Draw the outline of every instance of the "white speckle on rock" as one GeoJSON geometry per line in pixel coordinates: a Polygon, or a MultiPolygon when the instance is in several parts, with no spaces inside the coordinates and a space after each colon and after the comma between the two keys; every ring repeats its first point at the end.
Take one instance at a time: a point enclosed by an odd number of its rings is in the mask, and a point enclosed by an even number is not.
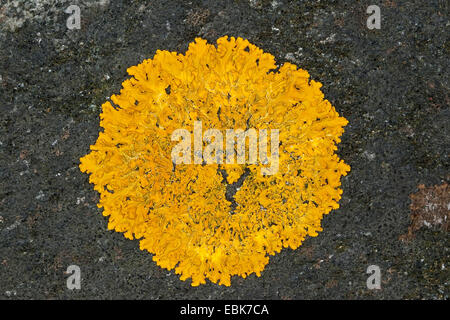
{"type": "Polygon", "coordinates": [[[11,231],[18,227],[20,225],[20,221],[15,221],[14,223],[6,228],[4,229],[7,231],[11,231]]]}
{"type": "Polygon", "coordinates": [[[84,202],[85,201],[85,197],[84,196],[82,197],[77,197],[76,205],[77,204],[78,205],[84,202]]]}
{"type": "Polygon", "coordinates": [[[334,42],[336,34],[332,34],[324,40],[318,41],[322,44],[324,44],[334,42]]]}
{"type": "Polygon", "coordinates": [[[40,190],[38,194],[35,198],[37,200],[42,200],[45,196],[44,192],[41,190],[40,190]]]}
{"type": "Polygon", "coordinates": [[[438,208],[438,204],[434,203],[427,203],[424,208],[426,212],[427,211],[428,212],[429,211],[433,211],[438,208]]]}
{"type": "Polygon", "coordinates": [[[10,290],[12,291],[5,291],[5,295],[9,297],[14,296],[18,295],[16,294],[18,293],[14,290],[10,290]]]}
{"type": "Polygon", "coordinates": [[[295,63],[299,63],[299,62],[296,58],[294,54],[294,53],[289,52],[289,54],[288,52],[285,56],[285,59],[295,63]]]}
{"type": "Polygon", "coordinates": [[[372,152],[370,152],[366,150],[366,151],[363,152],[363,156],[369,160],[370,161],[374,160],[376,158],[376,154],[372,152]]]}
{"type": "Polygon", "coordinates": [[[98,6],[102,7],[108,5],[109,5],[110,1],[111,0],[101,0],[92,2],[87,2],[84,4],[88,7],[100,7],[98,6]]]}
{"type": "Polygon", "coordinates": [[[369,113],[365,113],[364,115],[363,113],[363,117],[368,120],[372,120],[376,117],[375,116],[369,113]]]}
{"type": "Polygon", "coordinates": [[[281,5],[281,3],[275,0],[273,0],[271,3],[272,9],[276,9],[277,7],[281,5]]]}
{"type": "Polygon", "coordinates": [[[258,9],[262,7],[262,1],[260,0],[249,0],[249,3],[250,7],[258,9]]]}

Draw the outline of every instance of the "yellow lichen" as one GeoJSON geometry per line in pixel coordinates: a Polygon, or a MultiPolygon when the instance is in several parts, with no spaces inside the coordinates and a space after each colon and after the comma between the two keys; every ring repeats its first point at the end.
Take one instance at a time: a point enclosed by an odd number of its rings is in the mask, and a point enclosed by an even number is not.
{"type": "Polygon", "coordinates": [[[103,129],[88,155],[81,158],[80,170],[90,174],[90,181],[100,194],[99,207],[103,207],[103,214],[109,217],[108,229],[123,233],[129,239],[140,239],[140,249],[152,252],[154,261],[163,268],[172,269],[184,280],[191,278],[193,286],[205,283],[206,279],[228,286],[232,275],[246,276],[254,272],[259,276],[271,256],[285,247],[297,248],[307,236],[316,236],[321,229],[322,216],[339,207],[338,202],[341,198],[340,177],[351,169],[334,153],[347,120],[339,115],[320,90],[321,84],[309,79],[309,73],[287,62],[277,70],[274,57],[243,39],[221,37],[214,46],[199,38],[190,45],[186,54],[158,50],[154,57],[128,69],[131,78],[125,81],[119,95],[113,95],[110,102],[103,103],[100,124],[103,129]],[[231,129],[279,129],[279,171],[271,176],[260,174],[261,164],[172,164],[171,151],[176,142],[170,140],[173,130],[184,128],[193,133],[194,121],[202,121],[204,128],[231,129]],[[226,197],[227,185],[237,181],[244,171],[248,171],[242,185],[234,195],[234,208],[226,197]]]}

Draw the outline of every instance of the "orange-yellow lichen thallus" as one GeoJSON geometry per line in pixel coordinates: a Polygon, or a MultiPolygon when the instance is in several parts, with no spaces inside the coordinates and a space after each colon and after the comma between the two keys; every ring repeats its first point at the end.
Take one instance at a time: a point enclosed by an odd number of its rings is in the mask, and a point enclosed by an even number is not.
{"type": "Polygon", "coordinates": [[[120,94],[111,96],[112,103],[103,103],[100,126],[104,128],[90,152],[81,159],[80,170],[90,174],[90,181],[100,194],[99,206],[109,218],[108,228],[123,233],[129,239],[140,239],[140,248],[153,254],[154,261],[163,268],[172,269],[184,280],[191,278],[194,286],[210,281],[228,286],[232,275],[246,276],[253,273],[259,276],[271,256],[285,247],[298,248],[307,236],[316,236],[321,229],[321,218],[337,207],[342,193],[340,180],[350,169],[335,153],[347,120],[339,115],[320,90],[321,84],[309,79],[309,73],[287,62],[277,70],[274,57],[244,39],[231,37],[221,37],[214,46],[199,38],[192,42],[185,54],[158,50],[154,57],[128,69],[131,78],[124,81],[120,94]],[[170,136],[175,129],[184,128],[192,132],[195,121],[201,121],[204,128],[231,129],[279,129],[279,168],[276,174],[263,176],[260,172],[261,164],[173,164],[170,153],[175,143],[170,136]],[[238,180],[247,171],[241,187],[235,192],[233,210],[226,194],[227,186],[238,180]]]}

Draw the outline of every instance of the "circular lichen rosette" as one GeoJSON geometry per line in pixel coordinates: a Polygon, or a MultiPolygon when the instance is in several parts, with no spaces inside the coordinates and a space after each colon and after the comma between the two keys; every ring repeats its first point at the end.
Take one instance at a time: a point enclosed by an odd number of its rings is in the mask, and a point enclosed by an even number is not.
{"type": "MultiPolygon", "coordinates": [[[[350,169],[335,153],[347,120],[339,115],[320,90],[321,84],[309,79],[309,73],[287,62],[277,69],[274,58],[243,38],[221,37],[214,46],[199,38],[192,42],[185,54],[158,50],[154,57],[128,69],[131,78],[125,80],[119,95],[113,95],[102,107],[100,126],[104,128],[90,152],[81,159],[80,170],[90,174],[89,180],[100,194],[99,206],[109,218],[108,228],[123,233],[129,239],[140,239],[140,248],[153,254],[154,261],[163,268],[172,269],[184,280],[191,278],[193,286],[210,281],[228,286],[232,275],[246,276],[253,273],[259,276],[271,256],[285,247],[298,248],[307,236],[318,236],[323,215],[339,207],[338,202],[341,197],[340,180],[350,169]],[[211,128],[224,134],[228,130],[255,130],[259,135],[259,141],[266,140],[271,158],[278,160],[276,169],[267,174],[273,164],[266,161],[251,161],[249,151],[245,163],[221,161],[211,162],[195,161],[195,125],[201,124],[201,135],[211,128]],[[192,139],[183,138],[186,148],[185,160],[194,159],[176,164],[172,154],[179,141],[174,140],[173,133],[180,129],[192,135],[192,139]],[[269,132],[278,132],[276,140],[269,132]]],[[[203,138],[199,146],[204,153],[210,140],[203,138]]],[[[250,138],[247,138],[246,150],[250,150],[250,138]]],[[[213,142],[223,145],[216,136],[213,142]]],[[[233,150],[238,154],[237,142],[233,150]]]]}

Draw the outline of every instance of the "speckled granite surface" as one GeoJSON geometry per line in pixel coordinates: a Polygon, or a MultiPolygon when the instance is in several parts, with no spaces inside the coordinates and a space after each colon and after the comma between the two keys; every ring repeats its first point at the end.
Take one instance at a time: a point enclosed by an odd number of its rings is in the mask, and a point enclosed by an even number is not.
{"type": "MultiPolygon", "coordinates": [[[[442,223],[425,223],[404,241],[411,223],[411,197],[423,183],[427,188],[444,184],[450,180],[449,161],[449,6],[448,1],[285,1],[244,0],[226,1],[56,1],[0,1],[0,299],[235,299],[449,299],[449,235],[442,223]],[[340,208],[323,219],[324,230],[318,237],[309,239],[297,250],[286,249],[272,257],[261,277],[233,278],[231,288],[209,284],[193,288],[173,273],[156,266],[150,254],[138,250],[138,242],[127,240],[121,235],[107,230],[107,224],[96,205],[98,195],[78,168],[79,160],[96,140],[99,129],[100,106],[110,95],[118,92],[126,74],[126,68],[152,56],[157,49],[185,52],[189,43],[199,36],[213,42],[222,35],[241,36],[275,56],[279,63],[290,61],[309,71],[313,79],[322,82],[325,95],[349,122],[338,153],[353,169],[342,181],[344,193],[340,208]],[[70,264],[81,266],[82,290],[67,290],[65,271],[70,264]],[[81,8],[81,30],[67,30],[65,10],[72,3],[81,8]],[[382,19],[381,30],[370,30],[366,27],[367,7],[372,4],[380,5],[382,19]],[[366,269],[370,264],[381,267],[382,290],[368,290],[366,269]]],[[[448,218],[448,187],[440,193],[417,201],[428,213],[438,208],[448,218]]]]}

